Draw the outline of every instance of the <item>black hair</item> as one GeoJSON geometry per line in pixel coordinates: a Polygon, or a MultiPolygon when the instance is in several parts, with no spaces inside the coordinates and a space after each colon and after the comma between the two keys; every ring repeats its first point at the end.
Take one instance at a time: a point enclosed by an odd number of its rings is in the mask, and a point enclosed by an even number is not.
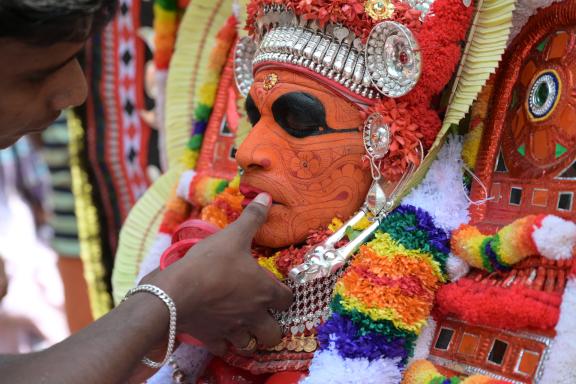
{"type": "Polygon", "coordinates": [[[31,44],[40,45],[50,45],[61,42],[81,42],[87,39],[90,35],[103,27],[113,16],[117,7],[117,0],[0,0],[0,38],[10,38],[31,44]]]}

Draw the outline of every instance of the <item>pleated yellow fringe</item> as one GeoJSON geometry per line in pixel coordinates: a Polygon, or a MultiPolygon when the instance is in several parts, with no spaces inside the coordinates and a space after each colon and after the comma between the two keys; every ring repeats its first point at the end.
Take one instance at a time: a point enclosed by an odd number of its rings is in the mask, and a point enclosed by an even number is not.
{"type": "Polygon", "coordinates": [[[171,169],[156,181],[132,209],[121,230],[112,278],[114,303],[118,304],[128,290],[135,285],[140,265],[155,238],[165,210],[165,205],[168,201],[174,186],[178,181],[180,170],[176,167],[171,169]]]}

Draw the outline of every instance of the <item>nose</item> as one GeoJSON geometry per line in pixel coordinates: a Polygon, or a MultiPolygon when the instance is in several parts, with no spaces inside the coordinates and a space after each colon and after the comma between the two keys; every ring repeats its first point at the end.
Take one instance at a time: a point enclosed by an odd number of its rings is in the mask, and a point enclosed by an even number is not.
{"type": "Polygon", "coordinates": [[[263,169],[268,171],[272,166],[274,152],[273,148],[269,145],[272,139],[267,131],[268,131],[265,121],[261,121],[256,124],[242,143],[237,152],[236,157],[238,164],[242,169],[247,170],[263,169]]]}
{"type": "Polygon", "coordinates": [[[53,79],[50,96],[50,105],[53,110],[61,110],[82,104],[86,100],[87,94],[87,86],[86,79],[81,67],[77,61],[73,60],[60,70],[53,79]]]}

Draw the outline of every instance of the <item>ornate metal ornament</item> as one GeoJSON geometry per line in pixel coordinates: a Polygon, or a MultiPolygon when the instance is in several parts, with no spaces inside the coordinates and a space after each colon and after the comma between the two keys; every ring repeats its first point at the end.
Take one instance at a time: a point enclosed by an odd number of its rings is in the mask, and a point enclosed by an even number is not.
{"type": "MultiPolygon", "coordinates": [[[[421,11],[420,20],[423,21],[426,17],[429,12],[431,7],[435,0],[404,0],[403,2],[407,3],[408,4],[414,9],[421,11]]],[[[470,0],[462,0],[465,1],[472,1],[470,0]]]]}
{"type": "Polygon", "coordinates": [[[393,15],[395,8],[393,4],[390,0],[369,0],[365,2],[365,13],[369,16],[374,20],[378,21],[388,19],[393,15]]]}
{"type": "Polygon", "coordinates": [[[289,273],[290,279],[299,284],[306,284],[315,280],[328,278],[331,276],[336,276],[337,272],[343,270],[343,267],[347,262],[350,256],[371,234],[380,225],[377,220],[357,237],[344,246],[336,249],[335,246],[346,234],[346,230],[349,226],[353,226],[366,216],[366,209],[361,209],[354,217],[347,222],[336,232],[323,242],[314,247],[305,255],[303,263],[293,268],[289,273]]]}
{"type": "Polygon", "coordinates": [[[285,282],[294,294],[294,300],[291,306],[287,311],[281,312],[273,312],[273,315],[282,327],[285,335],[290,334],[294,336],[302,334],[315,328],[328,319],[331,313],[329,306],[332,298],[333,287],[342,273],[337,273],[321,279],[317,279],[304,284],[300,284],[289,279],[285,282]]]}
{"type": "Polygon", "coordinates": [[[292,335],[289,337],[284,337],[281,342],[277,345],[266,350],[273,352],[280,352],[285,351],[298,353],[303,352],[310,353],[316,351],[318,347],[318,343],[314,335],[307,336],[307,335],[302,334],[300,335],[292,335]]]}
{"type": "MultiPolygon", "coordinates": [[[[252,67],[271,62],[302,66],[340,84],[366,99],[379,99],[382,94],[388,97],[400,97],[409,92],[417,84],[421,71],[421,57],[417,42],[409,28],[400,23],[387,20],[395,13],[395,5],[389,0],[366,0],[364,4],[366,14],[374,20],[383,20],[372,29],[365,45],[351,30],[340,24],[330,24],[321,27],[317,22],[298,17],[291,11],[280,5],[264,5],[264,15],[257,20],[256,32],[253,38],[245,37],[238,42],[235,51],[235,77],[238,88],[245,97],[253,81],[252,67]]],[[[421,19],[428,15],[434,0],[402,0],[414,8],[421,11],[421,19]]]]}
{"type": "Polygon", "coordinates": [[[241,95],[247,98],[250,88],[254,82],[253,73],[253,61],[257,48],[255,43],[251,37],[243,37],[236,44],[234,55],[234,73],[236,85],[241,95]]]}
{"type": "Polygon", "coordinates": [[[373,113],[366,119],[363,130],[363,140],[366,151],[370,157],[376,160],[381,159],[388,153],[390,142],[390,129],[388,125],[384,123],[381,115],[377,113],[373,113]]]}
{"type": "Polygon", "coordinates": [[[561,86],[557,72],[553,70],[548,70],[540,73],[535,79],[531,85],[527,101],[528,105],[529,117],[534,120],[544,120],[553,110],[557,103],[559,97],[561,86]]]}
{"type": "Polygon", "coordinates": [[[373,216],[377,217],[389,207],[391,208],[391,204],[387,197],[386,193],[380,183],[379,179],[375,179],[372,184],[367,194],[365,201],[365,205],[368,210],[373,216]]]}
{"type": "Polygon", "coordinates": [[[269,73],[265,78],[263,84],[263,88],[267,91],[271,90],[278,82],[279,78],[277,74],[275,73],[269,73]]]}
{"type": "Polygon", "coordinates": [[[380,172],[380,161],[388,152],[390,144],[390,130],[388,125],[384,123],[382,116],[378,113],[374,113],[369,116],[365,122],[363,132],[363,140],[366,151],[370,160],[373,182],[367,194],[365,201],[365,206],[373,216],[377,216],[385,209],[388,202],[387,197],[385,192],[380,184],[381,173],[380,172]]]}
{"type": "Polygon", "coordinates": [[[360,39],[346,27],[338,24],[329,24],[322,28],[316,23],[302,20],[295,25],[287,25],[273,26],[262,35],[253,62],[254,66],[271,62],[283,64],[297,65],[308,69],[338,83],[364,98],[377,99],[382,96],[373,87],[365,66],[364,47],[360,39]]]}
{"type": "Polygon", "coordinates": [[[418,82],[421,72],[421,58],[418,44],[410,30],[402,24],[391,21],[383,21],[375,26],[370,33],[367,41],[365,54],[367,69],[373,85],[383,94],[388,97],[395,98],[407,94],[418,82]]]}

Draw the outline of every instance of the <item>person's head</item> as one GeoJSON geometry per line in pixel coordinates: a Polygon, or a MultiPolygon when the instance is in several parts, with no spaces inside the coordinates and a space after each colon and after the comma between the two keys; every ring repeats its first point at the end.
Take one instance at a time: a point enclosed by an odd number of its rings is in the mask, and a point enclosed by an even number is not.
{"type": "Polygon", "coordinates": [[[0,0],[0,148],[4,148],[12,144],[25,134],[41,131],[53,122],[62,109],[84,103],[87,91],[84,75],[76,58],[90,34],[105,24],[113,16],[117,0],[0,0]]]}
{"type": "Polygon", "coordinates": [[[239,190],[249,199],[261,190],[270,193],[274,201],[267,222],[255,237],[257,245],[280,247],[303,242],[309,231],[328,224],[335,215],[347,220],[362,205],[372,182],[380,173],[387,182],[399,181],[412,165],[419,165],[421,148],[429,149],[442,125],[432,102],[444,89],[456,68],[473,10],[460,0],[436,0],[429,8],[413,7],[407,2],[355,1],[301,0],[252,0],[248,7],[248,37],[241,39],[235,51],[235,75],[239,90],[247,96],[246,107],[253,129],[239,148],[235,158],[244,172],[239,190]]]}
{"type": "Polygon", "coordinates": [[[245,173],[242,178],[241,191],[245,193],[264,191],[270,194],[274,203],[270,211],[267,223],[257,235],[256,242],[273,248],[301,242],[310,230],[326,224],[335,216],[346,218],[359,208],[371,183],[370,170],[362,160],[365,151],[360,130],[363,120],[359,107],[316,81],[296,72],[280,69],[271,69],[258,72],[246,102],[246,109],[253,128],[238,150],[236,158],[245,173]]]}

